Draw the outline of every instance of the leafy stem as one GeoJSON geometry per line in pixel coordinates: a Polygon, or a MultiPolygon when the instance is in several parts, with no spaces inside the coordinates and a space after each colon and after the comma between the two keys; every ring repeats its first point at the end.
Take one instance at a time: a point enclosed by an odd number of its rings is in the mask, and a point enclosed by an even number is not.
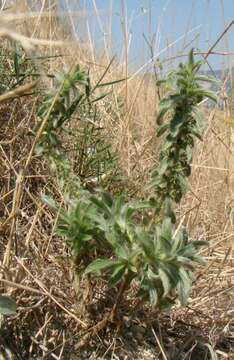
{"type": "Polygon", "coordinates": [[[204,116],[197,105],[206,97],[216,101],[216,97],[213,92],[204,89],[200,84],[201,81],[212,82],[218,82],[214,79],[197,74],[201,65],[200,61],[195,62],[192,49],[189,55],[189,60],[187,64],[180,64],[178,70],[170,72],[166,81],[173,90],[164,98],[160,101],[157,119],[158,128],[157,133],[158,138],[164,134],[165,140],[159,158],[159,165],[153,169],[150,182],[148,188],[153,190],[153,195],[150,201],[154,207],[156,216],[171,216],[172,222],[176,222],[176,218],[172,208],[172,203],[179,203],[187,190],[187,179],[191,173],[192,151],[195,144],[195,138],[202,140],[202,131],[205,125],[204,116]]]}

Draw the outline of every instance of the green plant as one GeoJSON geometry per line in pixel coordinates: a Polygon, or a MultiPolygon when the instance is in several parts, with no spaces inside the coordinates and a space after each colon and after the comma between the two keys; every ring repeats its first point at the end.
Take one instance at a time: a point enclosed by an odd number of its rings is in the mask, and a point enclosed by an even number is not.
{"type": "Polygon", "coordinates": [[[83,183],[94,178],[100,179],[102,175],[111,172],[115,163],[116,156],[112,151],[110,145],[107,141],[101,123],[101,116],[96,103],[106,97],[107,93],[100,93],[96,95],[97,90],[111,85],[122,80],[105,83],[101,82],[104,76],[112,62],[111,62],[105,72],[97,83],[92,87],[89,74],[80,69],[78,64],[71,72],[60,73],[55,75],[53,88],[46,92],[39,107],[38,112],[39,120],[33,131],[34,135],[39,130],[45,118],[47,118],[42,134],[36,148],[37,154],[44,153],[48,158],[51,170],[56,173],[60,184],[68,183],[71,185],[73,181],[69,181],[72,173],[76,174],[83,183]],[[69,161],[70,153],[73,154],[73,164],[69,161]],[[66,146],[66,142],[72,143],[72,147],[66,146]]]}
{"type": "Polygon", "coordinates": [[[14,90],[20,85],[22,85],[28,78],[33,77],[38,77],[39,75],[35,70],[35,65],[32,59],[28,58],[26,54],[23,50],[19,45],[15,44],[13,50],[7,50],[2,48],[0,51],[0,57],[1,61],[0,66],[0,92],[1,94],[5,92],[14,90]]]}
{"type": "MultiPolygon", "coordinates": [[[[192,151],[195,137],[201,138],[202,116],[196,105],[205,97],[216,99],[214,95],[200,86],[199,82],[211,80],[197,74],[202,62],[195,62],[191,51],[187,65],[180,64],[179,69],[170,73],[166,81],[170,83],[173,90],[168,96],[161,101],[157,120],[160,125],[158,136],[167,133],[160,157],[159,165],[153,171],[148,188],[153,190],[149,199],[138,201],[128,201],[123,195],[114,197],[109,193],[103,190],[99,190],[92,194],[81,187],[79,179],[71,178],[79,190],[76,196],[71,192],[67,194],[65,206],[61,207],[52,199],[45,197],[46,204],[59,213],[57,230],[59,234],[65,237],[71,249],[73,254],[77,272],[88,275],[101,276],[107,280],[110,287],[116,286],[118,293],[112,314],[114,316],[125,292],[132,288],[130,284],[134,283],[139,299],[150,302],[152,306],[160,308],[172,305],[178,297],[181,303],[185,305],[193,279],[194,263],[204,263],[203,259],[197,254],[198,248],[205,243],[189,241],[186,231],[181,227],[175,228],[176,217],[173,208],[173,203],[180,201],[187,188],[187,179],[191,171],[192,151]],[[166,114],[170,115],[166,124],[161,123],[166,114]],[[148,215],[148,209],[153,209],[153,215],[148,215]]],[[[53,120],[63,113],[63,107],[54,108],[51,112],[51,123],[45,132],[46,148],[50,156],[54,157],[55,149],[60,155],[59,142],[55,141],[57,129],[54,124],[53,120]],[[54,148],[52,152],[48,144],[52,141],[54,148]]],[[[76,102],[80,107],[81,101],[76,102]]]]}
{"type": "Polygon", "coordinates": [[[152,200],[155,204],[156,214],[158,215],[163,208],[171,217],[173,222],[175,222],[175,216],[171,208],[172,202],[180,203],[182,196],[187,192],[187,179],[191,173],[192,151],[195,144],[195,137],[202,141],[202,132],[206,124],[204,117],[197,105],[206,97],[211,99],[217,102],[217,97],[213,92],[203,88],[199,82],[218,83],[216,79],[200,75],[198,72],[203,62],[194,60],[193,50],[190,51],[188,64],[180,64],[178,70],[171,71],[168,75],[167,79],[162,81],[167,83],[172,90],[169,94],[160,101],[157,122],[159,126],[157,130],[157,136],[166,135],[159,159],[159,165],[153,170],[148,188],[153,188],[154,192],[154,196],[152,200]],[[167,115],[167,120],[164,124],[164,120],[167,115]]]}
{"type": "MultiPolygon", "coordinates": [[[[94,196],[86,194],[78,199],[67,202],[67,209],[60,209],[60,214],[58,226],[58,233],[66,238],[72,250],[78,271],[86,274],[93,273],[107,278],[110,287],[121,283],[126,291],[133,280],[138,288],[138,295],[144,300],[149,300],[153,306],[163,307],[172,304],[177,289],[182,305],[186,302],[188,291],[191,285],[193,264],[197,262],[203,263],[202,259],[197,254],[197,247],[205,242],[188,242],[187,237],[184,230],[179,230],[174,233],[170,217],[165,217],[162,223],[154,226],[149,230],[139,223],[139,211],[149,207],[148,202],[126,202],[123,196],[112,198],[109,193],[101,192],[99,196],[94,196]]],[[[59,210],[56,205],[51,199],[43,198],[52,209],[59,210]]]]}

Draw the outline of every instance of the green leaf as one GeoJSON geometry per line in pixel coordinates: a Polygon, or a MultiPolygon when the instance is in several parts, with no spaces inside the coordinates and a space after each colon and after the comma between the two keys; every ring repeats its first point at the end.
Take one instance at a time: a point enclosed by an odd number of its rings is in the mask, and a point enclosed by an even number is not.
{"type": "Polygon", "coordinates": [[[109,208],[105,202],[101,199],[99,199],[95,196],[91,196],[93,197],[90,197],[90,201],[96,205],[97,207],[98,208],[103,211],[106,215],[111,216],[111,208],[109,208]]]}
{"type": "Polygon", "coordinates": [[[162,147],[162,151],[165,152],[171,148],[174,144],[174,140],[175,141],[170,134],[168,135],[167,135],[166,139],[162,147]]]}
{"type": "Polygon", "coordinates": [[[111,277],[109,283],[110,286],[112,286],[118,283],[122,278],[124,274],[126,269],[126,265],[124,264],[121,264],[114,266],[113,273],[112,271],[111,277]]]}
{"type": "Polygon", "coordinates": [[[207,90],[203,89],[195,89],[191,91],[194,95],[203,96],[209,98],[215,102],[219,101],[218,100],[218,98],[216,94],[212,91],[207,90]]]}
{"type": "Polygon", "coordinates": [[[201,256],[197,255],[194,255],[191,257],[192,261],[196,262],[201,265],[204,266],[208,265],[207,264],[206,260],[201,256]]]}
{"type": "Polygon", "coordinates": [[[42,195],[42,201],[50,208],[54,210],[57,210],[58,208],[58,206],[54,199],[46,195],[42,195]]]}
{"type": "Polygon", "coordinates": [[[194,61],[194,49],[192,48],[189,53],[188,59],[188,63],[189,69],[193,70],[191,69],[193,69],[194,61]]]}
{"type": "Polygon", "coordinates": [[[5,296],[1,295],[0,298],[0,314],[5,315],[12,315],[16,314],[16,302],[12,298],[5,296]]]}
{"type": "Polygon", "coordinates": [[[112,81],[106,83],[102,83],[97,86],[98,87],[103,87],[113,85],[124,81],[128,79],[126,78],[122,78],[124,79],[120,79],[112,81]]]}
{"type": "Polygon", "coordinates": [[[97,259],[95,260],[87,266],[84,273],[86,274],[91,273],[100,273],[100,270],[102,270],[106,268],[111,267],[116,263],[114,260],[104,259],[97,259]]]}
{"type": "Polygon", "coordinates": [[[163,118],[170,109],[172,109],[173,106],[175,102],[170,98],[166,98],[162,100],[161,99],[159,106],[159,110],[156,119],[157,124],[160,125],[162,124],[162,120],[163,118]]]}
{"type": "Polygon", "coordinates": [[[187,301],[188,296],[191,286],[192,283],[187,271],[182,267],[179,270],[180,281],[179,282],[177,286],[178,293],[181,304],[184,305],[188,302],[187,301]]]}
{"type": "Polygon", "coordinates": [[[166,158],[164,158],[160,163],[159,167],[158,168],[158,175],[161,176],[165,173],[169,165],[168,159],[166,158]]]}
{"type": "MultiPolygon", "coordinates": [[[[187,145],[186,150],[187,160],[190,164],[191,163],[193,156],[193,154],[192,149],[190,145],[187,145]]],[[[191,168],[190,165],[188,165],[189,169],[188,167],[188,171],[189,175],[188,173],[189,176],[191,172],[191,168]]]]}
{"type": "Polygon", "coordinates": [[[179,274],[179,267],[180,269],[178,262],[177,264],[177,259],[175,259],[171,261],[173,262],[165,262],[160,264],[160,266],[167,274],[170,279],[172,289],[173,287],[174,289],[177,285],[180,279],[179,274]]]}
{"type": "Polygon", "coordinates": [[[160,279],[158,272],[158,270],[156,274],[151,268],[150,266],[147,271],[147,275],[150,280],[154,279],[158,279],[156,280],[160,279]]]}
{"type": "Polygon", "coordinates": [[[43,144],[37,144],[35,148],[35,151],[37,155],[41,155],[43,152],[45,148],[43,144]]]}
{"type": "Polygon", "coordinates": [[[184,120],[183,116],[176,114],[173,117],[173,118],[170,124],[170,131],[172,136],[175,137],[177,136],[180,130],[180,129],[184,122],[184,120]]]}
{"type": "Polygon", "coordinates": [[[157,130],[157,137],[159,137],[165,133],[169,127],[169,126],[168,124],[164,124],[160,126],[159,126],[157,130]]]}
{"type": "Polygon", "coordinates": [[[20,75],[20,67],[19,60],[19,56],[16,50],[14,53],[14,64],[15,72],[17,80],[18,81],[19,81],[20,75]]]}
{"type": "Polygon", "coordinates": [[[117,243],[114,249],[114,251],[118,258],[126,260],[128,260],[129,255],[127,249],[123,246],[124,244],[122,245],[122,247],[120,243],[117,243]]]}
{"type": "Polygon", "coordinates": [[[176,236],[173,241],[172,249],[172,253],[174,253],[181,249],[183,246],[185,242],[184,238],[183,233],[182,231],[178,231],[178,234],[177,232],[176,236]]]}
{"type": "Polygon", "coordinates": [[[164,291],[163,297],[167,296],[171,289],[171,283],[170,279],[167,274],[163,269],[159,267],[158,272],[163,285],[164,291]]]}
{"type": "Polygon", "coordinates": [[[157,305],[158,301],[158,294],[156,288],[155,289],[152,285],[149,290],[149,296],[151,305],[154,307],[157,305]]]}
{"type": "Polygon", "coordinates": [[[122,193],[121,195],[116,197],[115,203],[114,207],[115,215],[119,215],[121,212],[122,206],[123,208],[125,201],[124,196],[122,193]]]}
{"type": "Polygon", "coordinates": [[[186,177],[185,177],[182,175],[178,174],[177,176],[181,190],[183,194],[185,194],[187,189],[187,181],[186,177]]]}
{"type": "Polygon", "coordinates": [[[130,220],[132,216],[135,211],[135,208],[133,207],[129,204],[124,204],[121,211],[122,215],[124,218],[125,222],[130,222],[130,220]]]}
{"type": "Polygon", "coordinates": [[[134,210],[137,210],[148,209],[152,207],[148,200],[140,200],[142,201],[137,201],[132,203],[131,205],[134,210]]]}
{"type": "MultiPolygon", "coordinates": [[[[158,176],[156,176],[152,177],[152,178],[146,186],[145,189],[148,190],[152,188],[152,187],[156,187],[156,188],[163,182],[162,178],[158,176]]],[[[150,205],[153,205],[154,208],[155,206],[153,204],[153,200],[152,202],[151,200],[150,205]]],[[[149,206],[151,207],[153,206],[149,206]]]]}
{"type": "Polygon", "coordinates": [[[156,81],[156,86],[161,86],[161,85],[166,83],[168,81],[165,79],[161,79],[156,81]]]}
{"type": "Polygon", "coordinates": [[[176,222],[176,217],[171,205],[172,202],[170,198],[168,197],[167,197],[164,202],[164,212],[165,216],[171,217],[170,218],[173,224],[176,222]]]}
{"type": "Polygon", "coordinates": [[[110,193],[106,191],[103,191],[101,195],[102,195],[102,196],[103,201],[108,205],[106,206],[111,207],[113,204],[113,199],[110,193]]]}
{"type": "Polygon", "coordinates": [[[187,257],[191,257],[195,255],[195,248],[192,243],[193,242],[190,242],[178,251],[178,255],[184,256],[187,257]]]}
{"type": "Polygon", "coordinates": [[[195,247],[208,246],[209,244],[209,242],[205,240],[194,240],[196,241],[192,241],[193,246],[195,247]]]}
{"type": "Polygon", "coordinates": [[[186,99],[186,95],[183,94],[182,96],[181,93],[176,93],[170,96],[170,97],[172,101],[173,101],[175,105],[180,104],[186,99]]]}
{"type": "Polygon", "coordinates": [[[110,61],[108,65],[101,76],[98,81],[93,88],[91,92],[93,93],[98,87],[101,83],[104,78],[108,72],[115,59],[115,55],[110,61]]]}
{"type": "Polygon", "coordinates": [[[191,262],[191,258],[181,256],[177,256],[176,259],[177,262],[186,267],[186,269],[188,269],[193,270],[194,268],[194,266],[192,265],[195,265],[191,262]]]}
{"type": "Polygon", "coordinates": [[[198,71],[200,67],[204,64],[204,60],[200,60],[196,62],[195,62],[192,68],[192,69],[194,73],[198,71]]]}
{"type": "Polygon", "coordinates": [[[166,239],[170,241],[172,237],[172,222],[170,217],[165,217],[162,223],[162,236],[166,239]]]}
{"type": "Polygon", "coordinates": [[[206,82],[213,83],[217,85],[220,85],[221,83],[221,81],[213,77],[211,77],[203,75],[198,75],[194,77],[194,80],[197,81],[201,81],[206,82]]]}
{"type": "Polygon", "coordinates": [[[205,130],[206,124],[205,118],[203,114],[197,107],[193,107],[192,110],[193,116],[196,121],[198,126],[201,131],[205,130]]]}
{"type": "Polygon", "coordinates": [[[111,92],[107,92],[109,93],[102,94],[96,98],[91,101],[91,103],[93,103],[97,102],[101,100],[110,94],[111,94],[111,92]]]}

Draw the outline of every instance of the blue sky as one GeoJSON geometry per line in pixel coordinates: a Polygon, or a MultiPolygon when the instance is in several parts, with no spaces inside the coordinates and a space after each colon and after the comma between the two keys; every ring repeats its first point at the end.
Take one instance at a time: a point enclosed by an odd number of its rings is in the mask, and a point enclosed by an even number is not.
{"type": "MultiPolygon", "coordinates": [[[[205,51],[212,45],[224,28],[224,24],[228,24],[234,17],[234,0],[79,0],[61,0],[64,7],[69,7],[72,11],[77,10],[83,10],[86,14],[74,18],[78,35],[82,41],[87,42],[87,22],[89,26],[90,33],[98,49],[103,49],[104,41],[104,37],[112,53],[117,55],[121,58],[122,51],[124,47],[124,25],[127,29],[129,44],[129,63],[134,67],[138,67],[147,62],[150,58],[150,51],[147,42],[151,43],[154,38],[153,47],[154,55],[160,54],[160,59],[166,61],[165,64],[170,64],[169,59],[179,54],[185,54],[192,46],[201,50],[205,51]],[[167,51],[162,51],[169,44],[171,45],[167,51]],[[111,31],[112,44],[109,43],[110,35],[111,31]],[[95,7],[95,3],[98,10],[98,17],[95,7]]],[[[215,50],[221,52],[234,51],[234,25],[229,31],[227,35],[220,43],[215,50]]],[[[214,55],[209,57],[210,65],[214,68],[223,68],[227,63],[227,58],[219,55],[214,55]]]]}

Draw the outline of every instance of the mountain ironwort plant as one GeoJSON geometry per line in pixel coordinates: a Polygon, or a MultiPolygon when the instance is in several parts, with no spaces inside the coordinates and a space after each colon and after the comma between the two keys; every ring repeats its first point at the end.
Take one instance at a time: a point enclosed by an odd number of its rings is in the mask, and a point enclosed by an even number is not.
{"type": "Polygon", "coordinates": [[[92,86],[89,74],[81,69],[78,64],[69,72],[56,74],[53,88],[46,92],[42,100],[38,110],[38,116],[39,120],[32,133],[36,134],[46,118],[44,127],[36,148],[37,153],[44,153],[48,158],[51,169],[55,172],[62,188],[71,186],[72,188],[75,182],[71,180],[72,168],[71,163],[68,159],[67,152],[63,143],[66,138],[70,136],[69,140],[72,144],[73,152],[76,151],[75,157],[78,164],[75,169],[81,180],[85,180],[91,177],[99,179],[103,174],[111,173],[113,167],[115,162],[115,156],[101,131],[101,117],[97,108],[96,104],[108,94],[104,93],[95,96],[97,90],[110,86],[123,80],[120,80],[104,83],[102,81],[104,75],[108,70],[113,61],[112,60],[102,76],[96,84],[92,86]],[[70,125],[75,123],[74,128],[70,125]]]}
{"type": "Polygon", "coordinates": [[[173,222],[175,222],[175,216],[171,208],[172,202],[179,203],[187,190],[187,179],[191,173],[192,152],[195,142],[195,137],[202,141],[202,132],[205,126],[205,120],[203,115],[197,105],[204,99],[208,98],[216,102],[217,98],[213,92],[206,89],[201,86],[199,82],[218,83],[216,79],[201,75],[198,73],[203,61],[194,61],[193,49],[190,51],[188,64],[180,64],[178,69],[170,72],[167,79],[163,81],[168,83],[173,90],[170,94],[160,101],[157,119],[158,128],[157,133],[159,137],[166,133],[166,137],[161,151],[159,164],[152,173],[151,180],[148,187],[154,189],[154,196],[151,201],[154,201],[157,215],[163,210],[171,216],[173,222]],[[169,120],[164,123],[165,116],[169,114],[169,120]]]}
{"type": "MultiPolygon", "coordinates": [[[[192,49],[187,64],[180,64],[178,70],[171,72],[165,81],[170,83],[173,90],[167,97],[161,100],[157,121],[160,126],[158,130],[158,135],[166,134],[166,138],[160,156],[159,166],[153,170],[149,187],[154,192],[149,200],[127,201],[123,195],[113,197],[107,192],[103,190],[98,190],[93,194],[82,188],[80,181],[73,175],[72,180],[79,190],[75,196],[72,191],[67,193],[65,205],[61,207],[52,198],[44,197],[45,202],[55,211],[59,211],[57,230],[59,234],[65,237],[74,257],[77,272],[84,275],[101,276],[107,280],[110,287],[117,287],[118,294],[112,312],[114,317],[125,292],[129,290],[133,282],[140,301],[149,301],[152,306],[159,308],[171,306],[178,297],[182,305],[186,303],[193,278],[194,263],[204,264],[204,260],[198,255],[198,248],[205,242],[197,241],[189,241],[185,230],[175,226],[176,219],[173,209],[173,203],[178,203],[187,189],[187,179],[191,171],[192,152],[195,138],[201,139],[201,134],[204,123],[203,118],[197,106],[206,97],[216,100],[215,95],[201,86],[200,81],[214,81],[197,73],[202,62],[195,62],[192,49]],[[155,210],[151,221],[146,221],[146,208],[155,210]],[[168,122],[163,125],[163,118],[168,115],[168,122]]],[[[62,149],[54,139],[57,135],[57,119],[63,118],[64,106],[59,106],[51,110],[51,121],[40,144],[43,149],[43,138],[45,147],[46,153],[53,157],[56,149],[63,156],[62,149]],[[53,151],[49,152],[51,140],[53,144],[53,151]],[[53,113],[55,117],[55,125],[53,121],[53,113]]],[[[76,100],[76,105],[80,107],[80,101],[76,100]]]]}

